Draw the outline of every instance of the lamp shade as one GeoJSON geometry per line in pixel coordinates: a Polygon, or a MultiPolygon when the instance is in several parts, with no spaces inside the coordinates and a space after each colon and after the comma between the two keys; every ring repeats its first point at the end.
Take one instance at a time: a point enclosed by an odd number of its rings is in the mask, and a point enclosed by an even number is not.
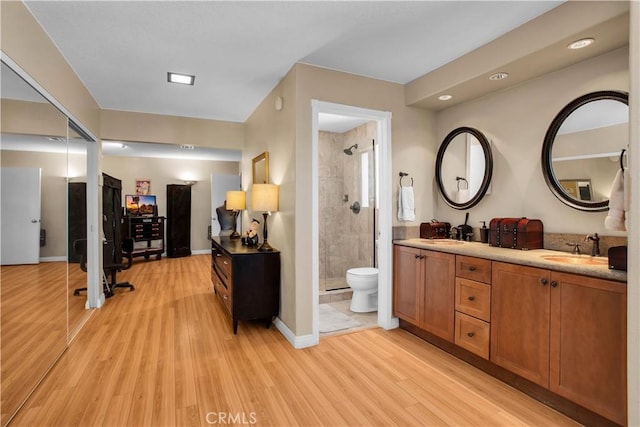
{"type": "Polygon", "coordinates": [[[278,186],[274,184],[253,184],[252,189],[251,203],[253,210],[267,212],[278,211],[279,207],[279,197],[278,186]]]}
{"type": "Polygon", "coordinates": [[[237,211],[246,209],[246,196],[244,191],[228,191],[226,194],[226,210],[232,210],[237,211]]]}

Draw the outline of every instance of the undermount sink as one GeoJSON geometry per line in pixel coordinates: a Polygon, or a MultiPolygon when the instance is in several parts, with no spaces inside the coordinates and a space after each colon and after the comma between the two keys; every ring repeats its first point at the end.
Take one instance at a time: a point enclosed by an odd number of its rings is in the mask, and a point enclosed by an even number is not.
{"type": "Polygon", "coordinates": [[[608,258],[602,258],[594,257],[583,255],[550,255],[546,256],[542,256],[542,258],[548,261],[556,262],[560,263],[580,265],[591,265],[598,266],[602,265],[607,266],[608,264],[608,258]]]}
{"type": "Polygon", "coordinates": [[[465,243],[464,241],[455,240],[447,239],[421,239],[421,241],[428,244],[443,245],[457,245],[465,243]]]}

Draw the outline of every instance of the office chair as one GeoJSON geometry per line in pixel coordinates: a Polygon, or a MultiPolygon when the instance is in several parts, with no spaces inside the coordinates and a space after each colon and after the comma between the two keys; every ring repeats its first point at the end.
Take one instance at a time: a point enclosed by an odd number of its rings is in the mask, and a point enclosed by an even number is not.
{"type": "MultiPolygon", "coordinates": [[[[134,241],[130,238],[124,238],[122,241],[122,252],[123,256],[128,261],[125,263],[104,263],[103,268],[103,286],[105,297],[109,298],[114,294],[115,288],[129,288],[131,292],[135,290],[134,285],[128,282],[117,282],[117,272],[129,269],[133,263],[133,257],[134,241]],[[110,282],[106,278],[107,273],[110,277],[110,282]]],[[[78,239],[74,241],[73,247],[75,254],[80,256],[80,267],[82,271],[87,272],[87,243],[86,239],[78,239]]],[[[74,289],[74,296],[79,296],[81,291],[87,291],[87,287],[74,289]]],[[[112,245],[112,241],[106,241],[105,246],[112,245]]]]}

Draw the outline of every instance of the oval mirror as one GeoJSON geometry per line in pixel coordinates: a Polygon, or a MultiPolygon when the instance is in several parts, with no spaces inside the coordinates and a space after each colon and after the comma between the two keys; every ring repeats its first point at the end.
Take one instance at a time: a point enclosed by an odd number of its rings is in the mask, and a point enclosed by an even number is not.
{"type": "Polygon", "coordinates": [[[468,127],[456,128],[446,136],[439,149],[436,160],[436,179],[440,193],[447,204],[456,209],[467,209],[476,206],[486,193],[491,180],[493,164],[491,149],[488,140],[479,130],[468,127]]]}
{"type": "Polygon", "coordinates": [[[559,112],[552,122],[545,136],[542,152],[542,171],[547,184],[555,196],[564,203],[573,208],[584,211],[607,211],[609,203],[608,199],[615,176],[621,165],[621,154],[628,144],[628,93],[619,91],[599,91],[584,95],[572,101],[559,112]]]}

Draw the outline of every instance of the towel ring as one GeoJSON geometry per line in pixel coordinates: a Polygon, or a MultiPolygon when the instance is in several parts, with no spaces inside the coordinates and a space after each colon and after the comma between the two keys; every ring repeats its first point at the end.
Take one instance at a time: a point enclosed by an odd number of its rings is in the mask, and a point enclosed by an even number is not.
{"type": "Polygon", "coordinates": [[[463,180],[466,185],[466,188],[463,188],[463,190],[467,190],[469,189],[469,185],[467,179],[463,177],[456,177],[457,183],[457,188],[458,190],[462,189],[460,187],[461,180],[462,182],[463,180]]]}
{"type": "MultiPolygon", "coordinates": [[[[399,183],[400,181],[400,185],[402,188],[402,178],[409,175],[409,174],[404,172],[400,172],[399,174],[400,178],[399,183]]],[[[413,187],[414,182],[412,177],[411,179],[411,187],[413,187]]]]}
{"type": "Polygon", "coordinates": [[[626,150],[627,149],[622,149],[621,152],[619,162],[620,160],[620,168],[623,173],[624,173],[625,168],[624,167],[624,161],[623,161],[626,150]]]}

